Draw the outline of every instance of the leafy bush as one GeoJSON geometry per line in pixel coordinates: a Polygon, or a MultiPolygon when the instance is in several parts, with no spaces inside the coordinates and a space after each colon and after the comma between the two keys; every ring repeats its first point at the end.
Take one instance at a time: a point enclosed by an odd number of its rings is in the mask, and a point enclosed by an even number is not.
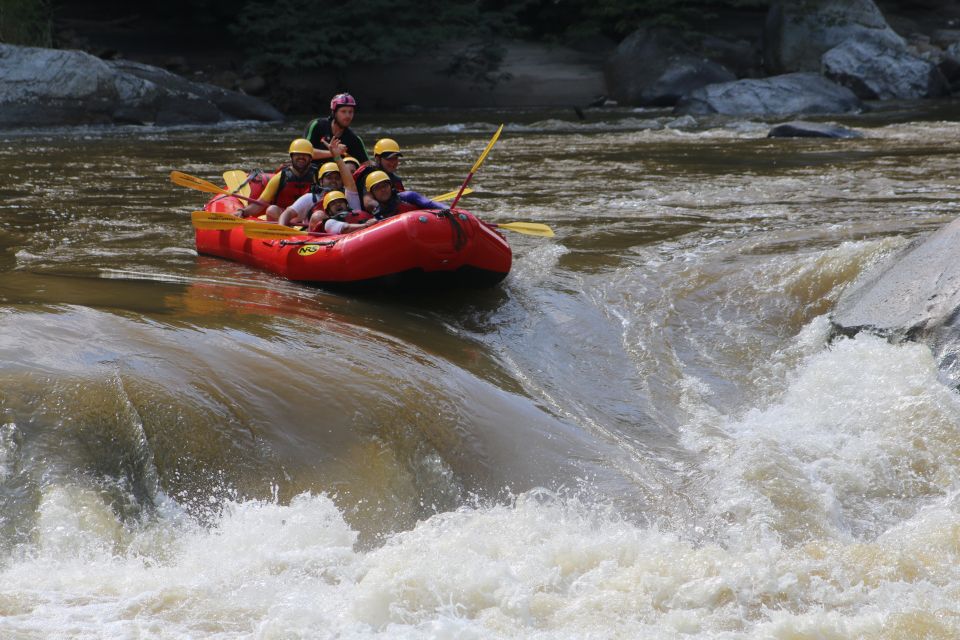
{"type": "Polygon", "coordinates": [[[50,4],[49,0],[0,0],[0,42],[19,45],[48,47],[52,46],[52,26],[50,4]]]}
{"type": "Polygon", "coordinates": [[[232,30],[238,36],[250,62],[259,67],[277,65],[287,68],[332,68],[343,71],[352,65],[364,63],[386,63],[446,45],[443,53],[449,57],[449,72],[465,74],[492,82],[496,80],[496,70],[502,58],[502,52],[497,43],[498,37],[516,33],[516,26],[512,12],[486,12],[479,2],[425,0],[365,0],[361,2],[327,3],[300,3],[298,12],[274,11],[263,13],[263,5],[250,3],[240,12],[232,30]]]}

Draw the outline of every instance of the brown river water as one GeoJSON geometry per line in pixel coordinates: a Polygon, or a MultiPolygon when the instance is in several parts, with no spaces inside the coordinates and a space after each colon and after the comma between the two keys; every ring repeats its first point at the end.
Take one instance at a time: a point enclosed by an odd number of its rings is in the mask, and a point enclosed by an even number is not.
{"type": "Polygon", "coordinates": [[[551,225],[555,239],[509,234],[515,264],[507,280],[492,289],[352,294],[326,291],[195,252],[189,214],[209,197],[169,182],[173,168],[215,182],[226,169],[277,166],[303,122],[211,128],[91,128],[0,133],[0,600],[0,638],[954,638],[960,628],[960,395],[940,384],[929,349],[865,336],[830,342],[828,314],[838,296],[876,262],[960,213],[960,102],[920,110],[910,105],[842,120],[865,135],[856,140],[768,139],[769,122],[678,119],[657,111],[593,111],[580,123],[571,111],[361,114],[355,127],[368,143],[393,136],[406,152],[400,172],[408,186],[428,195],[457,189],[500,121],[507,125],[461,205],[490,222],[533,221],[551,225]]]}

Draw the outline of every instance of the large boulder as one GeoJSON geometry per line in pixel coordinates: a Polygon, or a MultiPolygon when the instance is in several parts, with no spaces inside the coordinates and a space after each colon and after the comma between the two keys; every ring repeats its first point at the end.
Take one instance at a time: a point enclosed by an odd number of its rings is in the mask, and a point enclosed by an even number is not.
{"type": "Polygon", "coordinates": [[[863,331],[883,336],[894,342],[909,340],[923,342],[929,345],[939,363],[942,378],[954,387],[960,383],[960,262],[954,259],[956,247],[960,245],[960,218],[934,233],[915,241],[879,266],[841,296],[831,315],[831,322],[836,333],[851,336],[863,331]]]}
{"type": "Polygon", "coordinates": [[[632,103],[641,106],[674,106],[682,96],[698,88],[713,84],[733,81],[737,79],[733,73],[721,65],[711,61],[685,56],[670,59],[662,69],[662,73],[649,85],[641,91],[638,99],[632,103]]]}
{"type": "Polygon", "coordinates": [[[128,123],[143,124],[198,124],[240,119],[282,120],[282,114],[263,101],[231,91],[190,81],[158,68],[123,60],[105,61],[80,51],[57,50],[0,44],[0,127],[128,123]]]}
{"type": "Polygon", "coordinates": [[[678,102],[675,112],[681,114],[702,115],[717,114],[735,116],[788,116],[802,114],[831,114],[855,112],[860,109],[861,103],[851,91],[832,82],[815,73],[794,73],[763,79],[747,79],[712,85],[695,90],[685,96],[678,102]]]}
{"type": "Polygon", "coordinates": [[[901,47],[892,47],[875,42],[847,40],[824,54],[822,58],[822,74],[844,86],[848,87],[861,99],[873,100],[927,98],[944,96],[948,91],[948,83],[935,63],[914,55],[901,47]]]}
{"type": "MultiPolygon", "coordinates": [[[[605,68],[608,95],[620,103],[641,106],[670,106],[676,103],[681,96],[697,88],[711,84],[736,80],[736,75],[722,65],[697,55],[682,42],[679,33],[663,29],[651,29],[641,28],[622,41],[608,61],[605,68]]],[[[718,41],[712,44],[719,47],[718,41]]]]}
{"type": "Polygon", "coordinates": [[[764,31],[764,63],[770,75],[798,71],[820,71],[821,56],[846,40],[878,42],[892,48],[904,49],[905,40],[892,30],[872,0],[777,0],[771,5],[764,31]]]}

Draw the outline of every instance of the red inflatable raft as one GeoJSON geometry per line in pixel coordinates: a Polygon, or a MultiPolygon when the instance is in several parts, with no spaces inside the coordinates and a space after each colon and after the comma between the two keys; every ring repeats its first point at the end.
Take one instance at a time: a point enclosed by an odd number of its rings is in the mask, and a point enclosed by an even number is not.
{"type": "MultiPolygon", "coordinates": [[[[247,237],[241,225],[228,230],[196,229],[196,248],[199,254],[221,257],[266,270],[291,280],[309,282],[327,286],[417,284],[423,281],[455,286],[481,287],[494,285],[505,278],[511,268],[512,252],[506,240],[497,232],[466,211],[458,209],[452,212],[426,210],[403,213],[366,228],[343,235],[309,234],[281,239],[255,239],[247,237]]],[[[206,210],[216,212],[233,212],[241,204],[234,198],[216,198],[208,203],[206,210]]]]}

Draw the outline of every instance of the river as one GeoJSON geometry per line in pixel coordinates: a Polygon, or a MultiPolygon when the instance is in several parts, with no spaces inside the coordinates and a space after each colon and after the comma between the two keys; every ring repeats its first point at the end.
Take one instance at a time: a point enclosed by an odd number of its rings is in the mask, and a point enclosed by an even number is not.
{"type": "Polygon", "coordinates": [[[195,252],[189,214],[209,196],[170,184],[173,168],[215,182],[225,169],[277,166],[303,122],[211,128],[91,128],[0,133],[0,578],[0,638],[64,638],[954,638],[960,628],[960,395],[940,383],[929,349],[866,336],[830,341],[828,313],[842,291],[888,254],[956,217],[960,155],[960,102],[876,112],[841,121],[865,133],[856,140],[767,139],[768,122],[676,119],[657,111],[590,111],[581,123],[571,111],[359,114],[356,128],[368,143],[389,134],[406,152],[400,172],[409,186],[429,195],[457,188],[501,121],[506,130],[476,176],[462,205],[491,222],[532,221],[553,226],[555,239],[509,234],[515,265],[504,283],[488,290],[353,294],[325,291],[195,252]]]}

